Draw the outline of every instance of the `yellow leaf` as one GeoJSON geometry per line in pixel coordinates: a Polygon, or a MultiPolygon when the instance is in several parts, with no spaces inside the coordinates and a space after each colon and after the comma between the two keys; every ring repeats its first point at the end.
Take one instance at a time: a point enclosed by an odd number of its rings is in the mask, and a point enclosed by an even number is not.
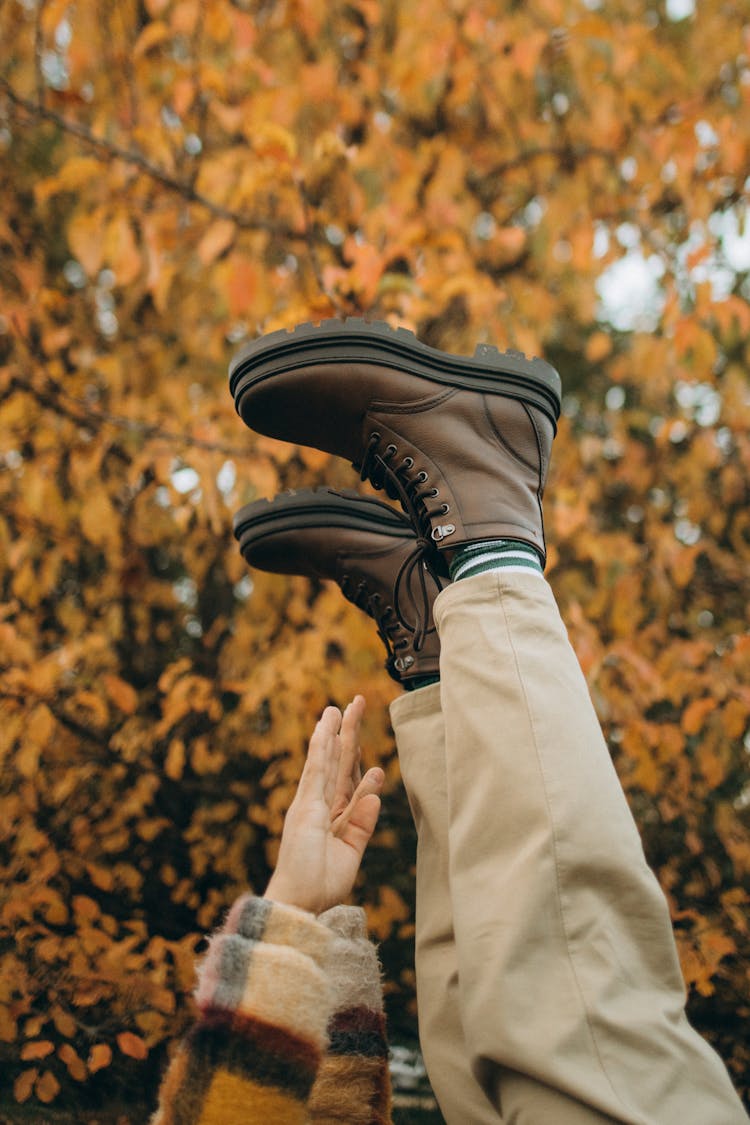
{"type": "Polygon", "coordinates": [[[208,265],[219,257],[231,244],[234,239],[236,228],[232,220],[218,219],[210,226],[201,239],[197,248],[198,257],[203,265],[208,265]]]}
{"type": "Polygon", "coordinates": [[[171,34],[170,29],[167,24],[161,21],[155,21],[148,24],[141,33],[132,50],[132,55],[136,60],[158,45],[164,42],[171,34]]]}
{"type": "Polygon", "coordinates": [[[105,238],[104,255],[115,274],[117,285],[127,285],[134,281],[141,272],[143,261],[129,219],[124,215],[119,215],[111,220],[107,228],[105,238]]]}
{"type": "Polygon", "coordinates": [[[91,277],[98,273],[103,260],[104,244],[104,216],[101,208],[91,212],[84,212],[74,216],[67,228],[68,245],[74,258],[80,263],[87,275],[91,277]]]}
{"type": "Polygon", "coordinates": [[[22,742],[15,758],[16,766],[20,774],[25,778],[30,779],[34,777],[38,771],[40,752],[40,747],[32,742],[22,742]]]}
{"type": "Polygon", "coordinates": [[[109,720],[108,709],[105,702],[95,692],[87,690],[80,690],[70,699],[71,710],[87,723],[100,729],[106,726],[109,720]]]}
{"type": "Polygon", "coordinates": [[[102,172],[102,163],[93,157],[87,156],[74,156],[65,163],[56,175],[41,181],[36,185],[34,192],[37,202],[42,203],[55,194],[66,191],[75,191],[100,176],[102,172]]]}
{"type": "Polygon", "coordinates": [[[24,736],[25,740],[32,743],[41,749],[45,748],[55,729],[55,720],[48,706],[43,703],[35,707],[27,723],[24,736]]]}
{"type": "Polygon", "coordinates": [[[252,142],[253,148],[259,156],[270,156],[278,158],[292,158],[296,156],[297,150],[297,142],[295,136],[287,129],[273,121],[267,121],[260,124],[254,124],[248,138],[252,142]]]}
{"type": "Polygon", "coordinates": [[[85,498],[82,503],[80,518],[81,530],[88,541],[97,546],[103,546],[111,542],[116,535],[117,517],[112,505],[104,489],[100,486],[92,490],[85,498]]]}

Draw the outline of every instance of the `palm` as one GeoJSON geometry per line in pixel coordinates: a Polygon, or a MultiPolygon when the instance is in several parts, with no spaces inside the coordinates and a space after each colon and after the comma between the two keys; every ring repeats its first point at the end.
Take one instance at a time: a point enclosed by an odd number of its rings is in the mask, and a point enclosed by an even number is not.
{"type": "Polygon", "coordinates": [[[374,769],[361,777],[359,735],[365,700],[358,695],[345,711],[343,718],[335,707],[326,709],[311,739],[307,760],[295,798],[288,812],[283,831],[277,867],[266,895],[317,913],[343,901],[350,894],[366,846],[372,834],[378,817],[383,776],[382,770],[374,769]]]}

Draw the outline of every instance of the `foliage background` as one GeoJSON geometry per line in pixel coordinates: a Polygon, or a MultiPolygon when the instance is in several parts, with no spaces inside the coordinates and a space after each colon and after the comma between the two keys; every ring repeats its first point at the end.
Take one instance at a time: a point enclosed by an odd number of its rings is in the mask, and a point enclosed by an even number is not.
{"type": "Polygon", "coordinates": [[[742,4],[672,0],[433,0],[1,0],[0,5],[0,714],[0,1107],[13,1122],[127,1107],[138,1121],[152,1101],[167,1047],[187,1024],[194,951],[237,892],[263,888],[315,714],[366,687],[368,755],[387,769],[389,799],[362,890],[387,963],[393,1039],[408,1044],[416,1035],[411,958],[414,842],[384,707],[393,692],[372,627],[331,588],[246,572],[231,537],[231,515],[243,502],[289,487],[352,482],[346,464],[254,436],[240,426],[226,388],[226,362],[245,338],[308,319],[366,313],[408,326],[436,346],[469,354],[481,340],[544,355],[561,369],[566,395],[547,500],[551,577],[648,850],[672,909],[694,1022],[721,1050],[746,1097],[750,1086],[748,928],[750,800],[747,772],[750,705],[748,277],[726,233],[745,229],[750,158],[750,34],[742,4]],[[647,258],[658,281],[639,317],[614,318],[601,303],[597,279],[618,261],[647,258]]]}

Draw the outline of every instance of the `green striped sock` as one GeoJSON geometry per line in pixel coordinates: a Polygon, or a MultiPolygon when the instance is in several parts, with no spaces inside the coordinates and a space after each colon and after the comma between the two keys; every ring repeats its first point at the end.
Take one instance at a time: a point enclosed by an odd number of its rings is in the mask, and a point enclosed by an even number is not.
{"type": "Polygon", "coordinates": [[[407,691],[413,691],[440,682],[440,678],[439,675],[430,675],[432,676],[415,677],[410,680],[404,681],[404,686],[407,691]]]}
{"type": "Polygon", "coordinates": [[[544,574],[540,557],[536,550],[527,543],[509,539],[498,539],[473,543],[458,549],[449,564],[449,571],[452,582],[489,571],[530,572],[544,574]]]}

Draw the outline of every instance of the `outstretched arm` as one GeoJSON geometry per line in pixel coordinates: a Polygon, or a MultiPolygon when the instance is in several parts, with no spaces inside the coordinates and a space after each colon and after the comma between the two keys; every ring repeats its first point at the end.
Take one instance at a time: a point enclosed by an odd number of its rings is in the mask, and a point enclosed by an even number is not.
{"type": "Polygon", "coordinates": [[[342,714],[334,707],[326,708],[314,731],[297,792],[285,820],[277,865],[266,892],[266,897],[318,914],[344,901],[350,893],[364,853],[377,821],[384,775],[380,768],[372,768],[362,777],[361,770],[360,729],[365,707],[365,698],[357,695],[342,714]]]}
{"type": "MultiPolygon", "coordinates": [[[[331,959],[343,963],[337,931],[311,915],[341,902],[349,894],[379,814],[383,770],[372,770],[361,777],[359,734],[365,699],[358,696],[342,715],[336,708],[327,708],[314,731],[299,787],[285,822],[277,867],[264,899],[247,894],[235,902],[224,926],[212,936],[208,953],[200,967],[196,1000],[201,1016],[180,1045],[165,1076],[153,1125],[241,1125],[298,1122],[304,1106],[315,1115],[309,1099],[326,1050],[330,1018],[342,1003],[330,978],[331,959]]],[[[379,1113],[387,1106],[387,1090],[384,1086],[379,1113]]],[[[364,930],[346,941],[364,940],[364,930]]],[[[382,1021],[375,1010],[367,1021],[382,1021]]]]}

